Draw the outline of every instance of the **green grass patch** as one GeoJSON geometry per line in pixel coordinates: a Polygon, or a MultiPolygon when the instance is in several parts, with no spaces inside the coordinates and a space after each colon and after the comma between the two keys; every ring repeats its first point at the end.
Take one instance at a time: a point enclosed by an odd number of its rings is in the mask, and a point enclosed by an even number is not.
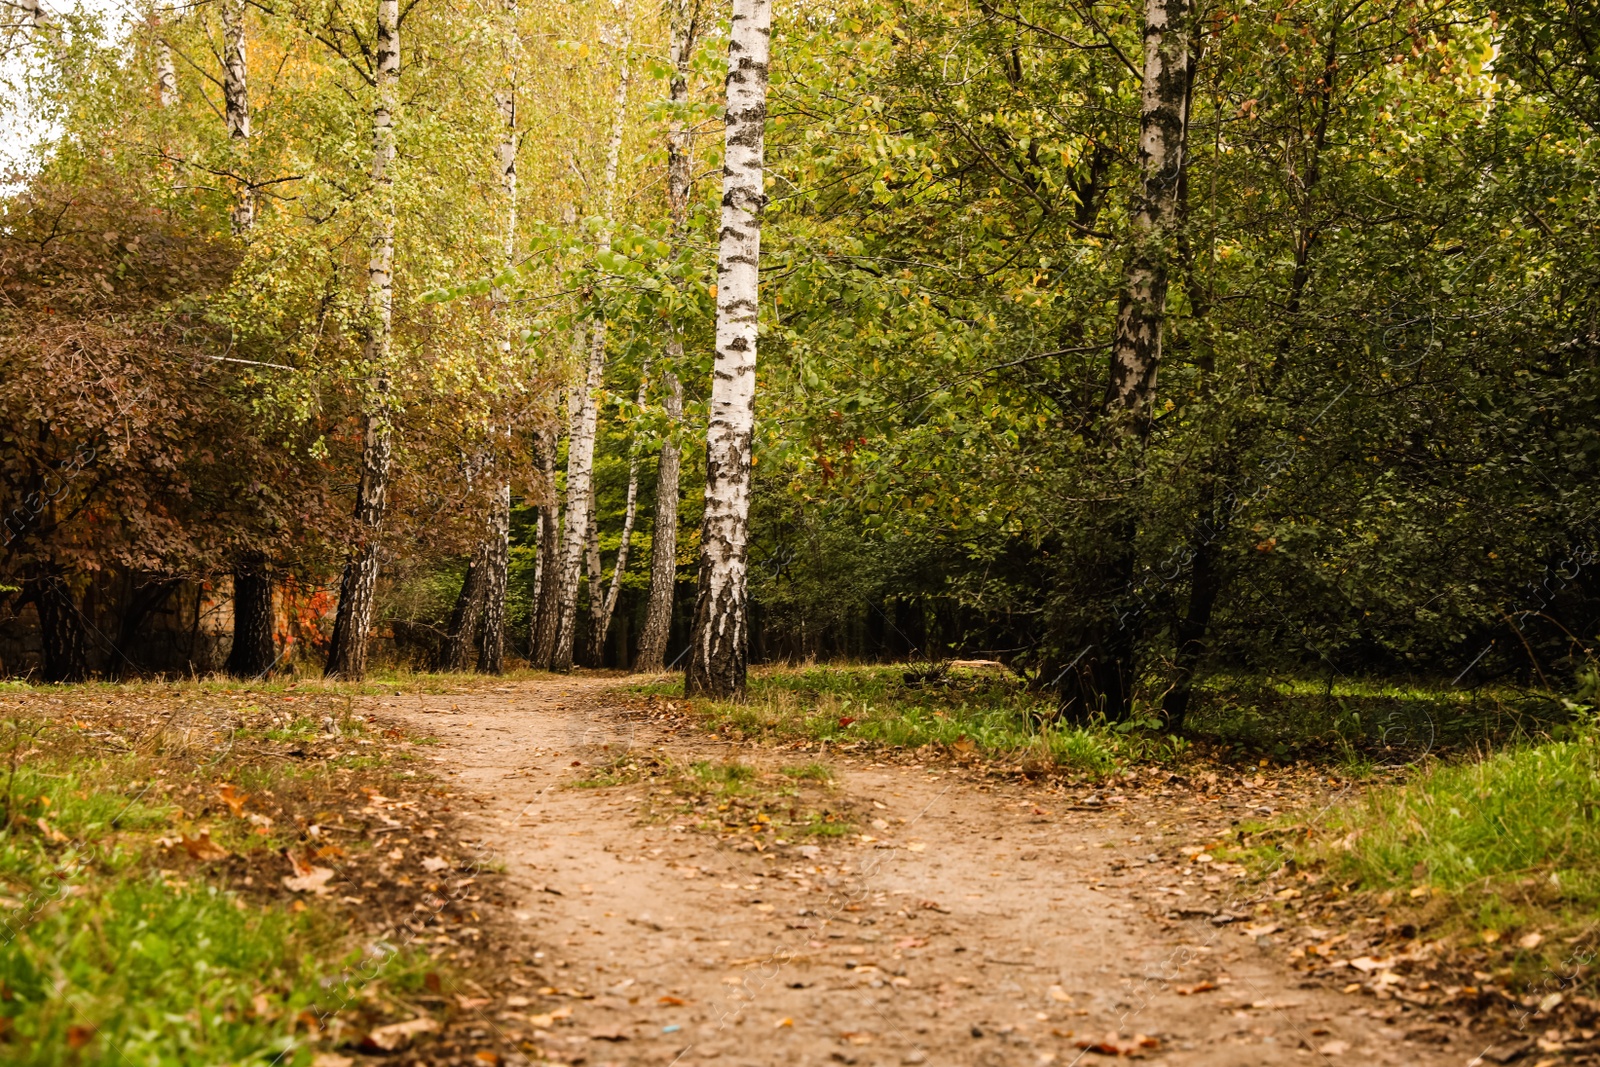
{"type": "Polygon", "coordinates": [[[338,693],[320,691],[312,712],[296,701],[234,700],[235,690],[194,684],[141,683],[128,686],[36,687],[19,693],[23,706],[0,724],[0,1062],[18,1065],[232,1063],[310,1064],[314,1051],[347,1039],[390,1009],[387,990],[421,989],[424,973],[441,969],[423,950],[385,945],[313,894],[292,895],[279,883],[291,869],[279,849],[341,866],[350,893],[379,861],[353,833],[312,841],[303,832],[306,822],[340,823],[368,800],[362,784],[392,796],[400,788],[375,747],[339,756],[366,729],[338,693]],[[358,763],[372,772],[364,776],[340,766],[358,763]],[[322,1019],[315,1042],[306,1020],[322,1019]]]}
{"type": "Polygon", "coordinates": [[[607,788],[644,783],[646,818],[660,822],[681,822],[695,830],[766,847],[767,842],[803,836],[843,836],[857,829],[844,797],[836,789],[831,769],[818,763],[767,769],[734,760],[701,760],[685,763],[658,754],[626,753],[594,767],[569,784],[576,788],[607,788]]]}
{"type": "MultiPolygon", "coordinates": [[[[957,668],[941,672],[918,671],[899,666],[771,667],[751,671],[745,702],[696,701],[691,704],[709,728],[754,740],[805,741],[838,745],[860,744],[905,749],[933,748],[945,753],[1010,758],[1098,777],[1108,775],[1127,760],[1171,761],[1182,755],[1186,743],[1151,730],[1154,723],[1143,719],[1116,727],[1080,727],[1055,722],[1055,705],[1014,675],[957,668]]],[[[653,681],[635,691],[659,697],[676,697],[682,685],[653,681]]]]}

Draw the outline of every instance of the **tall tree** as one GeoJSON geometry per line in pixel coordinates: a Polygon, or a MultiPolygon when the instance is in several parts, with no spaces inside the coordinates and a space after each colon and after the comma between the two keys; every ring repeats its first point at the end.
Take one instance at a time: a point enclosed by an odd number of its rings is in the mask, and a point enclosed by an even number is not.
{"type": "MultiPolygon", "coordinates": [[[[502,264],[508,271],[515,263],[518,214],[517,151],[518,142],[517,81],[519,51],[518,0],[503,0],[500,39],[506,82],[496,93],[496,103],[503,125],[502,138],[497,149],[497,160],[505,206],[502,264]]],[[[502,479],[490,503],[485,547],[484,616],[483,634],[478,670],[495,675],[503,671],[509,559],[511,484],[502,479]]],[[[497,287],[492,296],[501,328],[500,347],[502,367],[509,365],[514,326],[506,293],[497,287]]]]}
{"type": "MultiPolygon", "coordinates": [[[[236,678],[256,678],[268,673],[276,661],[273,608],[273,582],[267,554],[247,548],[239,553],[232,567],[233,605],[233,639],[225,670],[236,678]]],[[[244,0],[225,0],[222,7],[224,115],[236,173],[236,200],[229,220],[235,236],[246,237],[255,221],[254,193],[247,174],[247,154],[251,131],[244,0]]],[[[170,48],[164,54],[170,62],[170,48]]]]}
{"type": "MultiPolygon", "coordinates": [[[[645,620],[633,669],[637,671],[663,670],[673,611],[676,583],[677,532],[681,459],[675,433],[682,417],[683,389],[676,371],[683,357],[682,337],[676,323],[667,322],[666,358],[663,373],[664,404],[670,425],[658,458],[649,588],[645,620]]],[[[688,74],[700,28],[698,0],[672,0],[670,58],[672,65],[668,127],[667,203],[674,245],[682,241],[686,230],[692,175],[692,137],[685,114],[688,102],[688,74]]]]}
{"type": "MultiPolygon", "coordinates": [[[[564,537],[558,575],[559,604],[554,651],[550,669],[567,672],[573,664],[579,580],[594,499],[593,469],[598,419],[598,405],[605,367],[606,318],[597,300],[590,330],[588,357],[578,402],[578,417],[573,423],[568,447],[567,496],[564,537]]],[[[628,99],[630,38],[626,6],[618,5],[621,67],[616,92],[601,195],[601,228],[596,259],[603,263],[611,251],[615,208],[615,190],[628,99]]],[[[599,575],[591,575],[591,595],[599,595],[599,575]]]]}
{"type": "MultiPolygon", "coordinates": [[[[640,463],[638,450],[636,445],[630,452],[629,474],[621,537],[610,583],[603,595],[598,595],[599,573],[591,577],[591,606],[592,620],[588,658],[590,666],[599,667],[603,665],[604,649],[610,626],[620,595],[621,587],[630,554],[631,540],[637,515],[640,463]]],[[[635,407],[642,410],[647,396],[649,364],[647,360],[641,376],[635,407]]]]}
{"type": "Polygon", "coordinates": [[[1179,213],[1179,197],[1185,166],[1190,77],[1188,18],[1191,0],[1147,0],[1143,24],[1144,54],[1139,150],[1140,182],[1131,206],[1131,232],[1111,356],[1106,408],[1110,414],[1127,413],[1141,437],[1147,434],[1161,352],[1169,271],[1179,213]]]}
{"type": "Polygon", "coordinates": [[[366,406],[361,468],[354,513],[354,522],[325,672],[327,676],[357,680],[364,676],[380,560],[380,537],[385,510],[392,452],[391,412],[389,402],[392,337],[393,267],[396,215],[393,168],[395,153],[394,117],[400,68],[398,0],[378,0],[374,42],[373,84],[375,100],[372,116],[372,183],[376,222],[367,272],[367,310],[365,358],[371,376],[366,406]]]}
{"type": "MultiPolygon", "coordinates": [[[[1183,187],[1192,70],[1189,56],[1190,0],[1147,0],[1144,14],[1138,183],[1130,205],[1130,230],[1112,349],[1104,409],[1112,430],[1114,455],[1128,437],[1142,444],[1149,431],[1161,353],[1170,267],[1180,218],[1180,194],[1183,187]]],[[[1063,670],[1063,707],[1076,719],[1100,712],[1113,720],[1125,718],[1132,704],[1139,613],[1124,611],[1116,617],[1102,617],[1077,638],[1084,643],[1063,670]]],[[[1104,530],[1104,556],[1082,568],[1096,584],[1094,596],[1114,608],[1127,608],[1117,600],[1126,594],[1134,574],[1135,519],[1125,505],[1104,530]]]]}
{"type": "Polygon", "coordinates": [[[716,345],[707,439],[707,478],[696,606],[685,683],[685,693],[740,697],[744,692],[747,663],[747,567],[759,301],[759,257],[761,216],[764,205],[764,145],[771,17],[771,0],[734,0],[728,62],[723,195],[718,262],[716,345]]]}

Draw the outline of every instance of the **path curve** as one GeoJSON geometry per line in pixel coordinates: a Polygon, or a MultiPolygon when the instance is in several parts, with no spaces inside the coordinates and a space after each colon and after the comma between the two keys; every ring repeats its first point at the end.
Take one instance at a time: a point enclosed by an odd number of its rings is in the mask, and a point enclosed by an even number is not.
{"type": "Polygon", "coordinates": [[[1174,899],[1218,899],[1219,890],[1148,853],[1168,813],[1137,797],[1115,810],[1074,810],[1068,798],[1023,784],[988,785],[957,768],[890,766],[846,758],[831,759],[839,786],[871,821],[865,841],[741,853],[706,835],[641,818],[645,787],[570,788],[595,758],[625,745],[681,760],[714,757],[771,765],[780,754],[672,732],[654,722],[606,676],[572,675],[375,708],[440,741],[426,750],[438,774],[480,802],[464,819],[506,866],[512,926],[495,950],[529,993],[495,1009],[494,1025],[551,1060],[603,1064],[971,1064],[985,1067],[1112,1062],[1119,1052],[1151,1063],[1229,1067],[1305,1063],[1465,1064],[1471,1057],[1464,1032],[1444,1047],[1414,1043],[1368,998],[1346,996],[1308,982],[1276,960],[1267,935],[1163,917],[1174,899]]]}

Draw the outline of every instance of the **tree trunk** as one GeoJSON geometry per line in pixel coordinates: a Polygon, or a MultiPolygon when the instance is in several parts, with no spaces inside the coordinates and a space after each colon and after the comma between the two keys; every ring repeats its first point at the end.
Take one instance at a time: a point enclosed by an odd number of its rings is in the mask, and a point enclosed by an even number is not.
{"type": "MultiPolygon", "coordinates": [[[[585,665],[593,668],[601,665],[598,658],[592,655],[596,647],[593,635],[599,624],[599,616],[603,610],[604,591],[597,516],[591,502],[587,538],[585,544],[584,570],[587,578],[586,582],[589,604],[589,624],[590,642],[586,649],[585,665]]],[[[603,652],[603,641],[599,647],[603,652]]]]}
{"type": "Polygon", "coordinates": [[[718,269],[716,348],[707,441],[707,478],[697,598],[685,683],[685,693],[736,698],[744,693],[747,658],[747,535],[751,482],[759,286],[759,245],[763,192],[764,137],[771,12],[771,0],[734,0],[729,48],[724,173],[718,269]]]}
{"type": "Polygon", "coordinates": [[[503,483],[497,488],[490,512],[490,534],[484,545],[483,635],[477,669],[482,673],[501,674],[504,668],[505,625],[509,559],[510,484],[503,483]]]}
{"type": "MultiPolygon", "coordinates": [[[[566,520],[559,574],[559,609],[555,648],[550,669],[563,672],[572,668],[577,612],[578,581],[593,502],[593,468],[598,412],[598,394],[603,383],[606,327],[603,311],[594,316],[582,393],[578,400],[578,412],[569,441],[566,520]]],[[[625,7],[618,10],[623,26],[621,71],[616,94],[602,195],[603,226],[597,259],[610,252],[616,177],[618,170],[629,83],[629,48],[625,7]]]]}
{"type": "Polygon", "coordinates": [[[1186,152],[1190,74],[1188,20],[1191,0],[1147,0],[1144,19],[1144,67],[1139,152],[1141,183],[1131,206],[1131,235],[1112,349],[1110,376],[1105,406],[1109,414],[1127,413],[1140,436],[1147,434],[1161,350],[1169,267],[1186,152]]]}
{"type": "MultiPolygon", "coordinates": [[[[625,512],[621,538],[609,587],[605,594],[590,635],[590,661],[597,667],[601,665],[605,643],[620,594],[620,586],[626,570],[636,516],[640,461],[636,447],[630,457],[629,479],[627,488],[625,512]]],[[[647,360],[642,373],[635,406],[642,409],[646,399],[649,366],[647,360]]],[[[624,659],[618,666],[627,665],[624,659]]]]}
{"type": "MultiPolygon", "coordinates": [[[[659,671],[663,669],[675,598],[680,466],[680,454],[676,443],[669,437],[663,444],[658,462],[649,590],[645,624],[639,640],[638,652],[633,669],[637,671],[659,671]]],[[[673,426],[681,420],[683,392],[681,381],[669,370],[663,375],[666,389],[666,409],[673,426]]],[[[674,359],[682,356],[681,343],[675,336],[669,344],[669,357],[674,359]]]]}
{"type": "Polygon", "coordinates": [[[273,585],[266,557],[259,553],[250,553],[240,557],[233,567],[233,643],[224,669],[232,677],[242,679],[264,678],[276,663],[273,605],[273,585]]]}
{"type": "Polygon", "coordinates": [[[172,48],[165,34],[159,28],[168,21],[162,18],[161,14],[152,13],[152,20],[157,28],[155,44],[156,56],[156,71],[158,103],[164,109],[176,105],[179,101],[176,70],[172,48]]]}
{"type": "Polygon", "coordinates": [[[536,457],[551,494],[549,503],[539,508],[539,579],[534,623],[530,640],[529,665],[535,669],[549,670],[554,652],[559,610],[560,582],[558,573],[561,523],[558,501],[555,496],[555,463],[556,443],[554,431],[541,431],[536,434],[534,445],[536,457]]]}
{"type": "Polygon", "coordinates": [[[89,679],[88,640],[83,618],[59,570],[51,566],[33,581],[33,596],[39,616],[42,648],[42,679],[54,683],[75,683],[89,679]]]}
{"type": "Polygon", "coordinates": [[[461,672],[470,670],[480,615],[483,608],[487,542],[481,542],[468,565],[449,623],[445,639],[441,647],[438,666],[442,671],[461,672]]]}
{"type": "Polygon", "coordinates": [[[237,195],[231,218],[233,233],[237,236],[246,233],[253,225],[255,207],[252,187],[244,174],[246,150],[251,133],[247,78],[246,46],[244,32],[245,0],[223,0],[222,13],[224,33],[224,90],[225,118],[236,165],[239,169],[237,195]]]}
{"type": "Polygon", "coordinates": [[[368,266],[366,361],[372,375],[351,543],[341,583],[339,601],[325,675],[359,681],[365,674],[368,631],[371,626],[380,561],[379,538],[384,515],[392,447],[389,405],[392,309],[392,273],[395,227],[395,210],[392,167],[395,151],[393,116],[400,63],[398,0],[378,0],[376,33],[374,42],[376,98],[373,114],[373,178],[379,221],[368,266]]]}
{"type": "MultiPolygon", "coordinates": [[[[1148,435],[1162,345],[1169,266],[1179,215],[1179,201],[1184,175],[1191,65],[1189,61],[1189,0],[1146,0],[1144,23],[1144,58],[1139,153],[1141,180],[1131,204],[1131,234],[1112,347],[1108,387],[1104,407],[1117,433],[1131,432],[1141,441],[1148,435]]],[[[1062,710],[1078,721],[1098,712],[1115,721],[1131,713],[1141,607],[1133,607],[1115,618],[1101,619],[1083,635],[1083,649],[1067,667],[1062,710]]],[[[1105,535],[1111,556],[1090,569],[1088,595],[1120,610],[1131,606],[1120,603],[1131,590],[1136,562],[1132,552],[1138,527],[1130,511],[1115,518],[1105,535]]]]}
{"type": "MultiPolygon", "coordinates": [[[[481,673],[502,674],[504,661],[506,602],[509,578],[510,483],[501,482],[490,504],[483,549],[484,571],[484,628],[478,668],[481,673]]],[[[506,215],[503,239],[503,264],[508,270],[514,265],[518,202],[516,158],[517,146],[516,79],[518,51],[518,0],[504,0],[502,7],[501,57],[507,72],[506,84],[494,95],[502,119],[503,135],[496,154],[506,203],[506,215]]],[[[513,325],[505,292],[497,286],[490,295],[502,329],[500,344],[502,360],[509,365],[513,325]]],[[[502,432],[495,436],[504,446],[509,446],[508,436],[502,432]]]]}
{"type": "MultiPolygon", "coordinates": [[[[663,383],[669,427],[658,461],[649,589],[645,621],[633,669],[637,671],[659,671],[663,669],[675,598],[680,456],[675,434],[682,415],[683,389],[675,371],[683,357],[682,340],[675,323],[668,323],[663,383]]],[[[688,74],[699,29],[698,2],[675,4],[670,51],[673,72],[670,88],[671,113],[668,137],[667,199],[674,243],[681,241],[686,228],[692,176],[692,141],[682,112],[688,101],[688,74]]]]}

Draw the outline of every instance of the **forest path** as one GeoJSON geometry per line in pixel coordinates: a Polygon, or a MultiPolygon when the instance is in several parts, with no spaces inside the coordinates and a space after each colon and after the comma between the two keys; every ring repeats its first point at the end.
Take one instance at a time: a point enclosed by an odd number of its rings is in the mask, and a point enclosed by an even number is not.
{"type": "Polygon", "coordinates": [[[1465,1064],[1477,1050],[1464,1030],[1416,1034],[1417,1015],[1383,1017],[1398,1005],[1324,989],[1283,966],[1257,927],[1167,917],[1186,904],[1196,912],[1228,908],[1231,877],[1205,876],[1177,850],[1205,829],[1181,797],[1128,795],[1097,807],[1020,782],[987,782],[957,767],[884,765],[842,755],[828,761],[865,837],[743,851],[670,818],[643,819],[647,784],[571,788],[592,765],[623,749],[677,760],[732,759],[768,768],[819,758],[675,730],[607,676],[579,675],[379,704],[370,710],[438,738],[426,751],[437,772],[476,803],[463,818],[507,867],[510,924],[497,924],[491,964],[529,994],[485,1007],[482,1024],[555,1060],[590,1064],[870,1065],[915,1064],[1035,1065],[1109,1062],[1118,1052],[1161,1064],[1229,1067],[1297,1063],[1465,1064]]]}

